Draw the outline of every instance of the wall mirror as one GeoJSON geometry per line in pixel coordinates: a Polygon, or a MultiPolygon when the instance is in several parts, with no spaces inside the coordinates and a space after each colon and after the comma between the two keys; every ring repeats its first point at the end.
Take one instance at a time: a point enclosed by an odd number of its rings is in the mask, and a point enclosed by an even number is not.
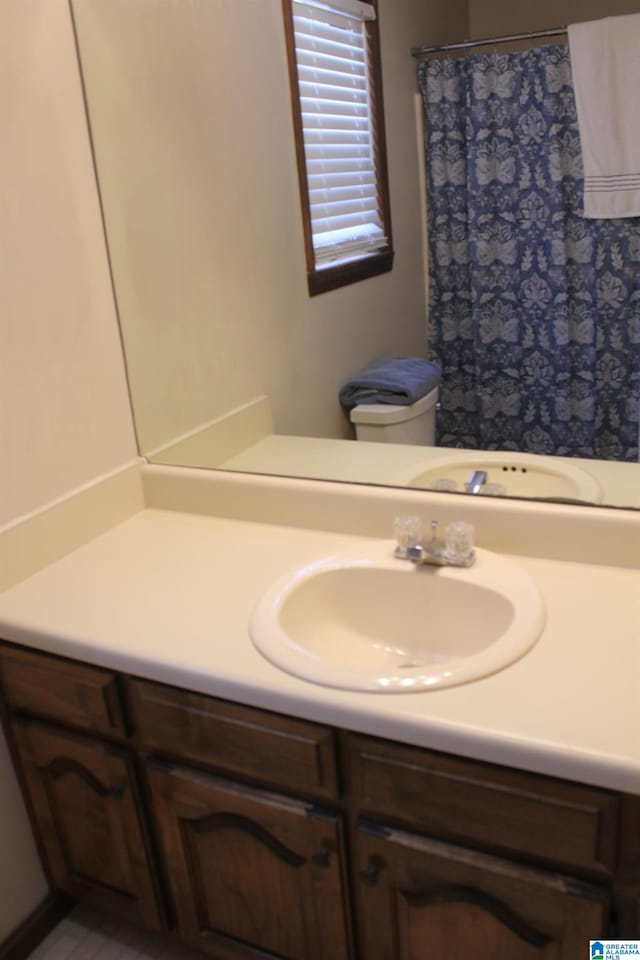
{"type": "Polygon", "coordinates": [[[307,287],[281,0],[71,0],[111,265],[140,452],[154,462],[336,480],[426,487],[454,482],[460,491],[471,468],[485,468],[491,480],[503,481],[507,494],[640,507],[640,464],[514,455],[501,461],[496,454],[358,441],[337,399],[341,384],[379,356],[425,356],[427,327],[424,203],[419,102],[412,46],[554,28],[575,21],[640,11],[640,4],[609,0],[546,0],[535,5],[492,0],[378,0],[395,262],[390,273],[310,298],[307,287]]]}

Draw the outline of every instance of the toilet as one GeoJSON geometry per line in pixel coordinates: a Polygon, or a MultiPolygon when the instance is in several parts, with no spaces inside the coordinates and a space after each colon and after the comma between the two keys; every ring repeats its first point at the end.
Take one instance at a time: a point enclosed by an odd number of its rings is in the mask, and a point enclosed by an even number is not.
{"type": "Polygon", "coordinates": [[[411,444],[435,446],[435,419],[439,390],[436,386],[432,391],[411,404],[406,405],[374,404],[359,404],[350,411],[350,421],[354,424],[357,440],[378,442],[411,444]]]}

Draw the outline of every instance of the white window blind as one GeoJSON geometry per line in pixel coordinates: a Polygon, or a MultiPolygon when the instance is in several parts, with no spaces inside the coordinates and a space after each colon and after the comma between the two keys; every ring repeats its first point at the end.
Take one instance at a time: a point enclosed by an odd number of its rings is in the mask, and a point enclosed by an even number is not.
{"type": "Polygon", "coordinates": [[[336,261],[358,257],[384,246],[387,242],[379,213],[367,57],[367,38],[363,20],[376,18],[372,5],[355,0],[334,0],[330,4],[318,0],[293,0],[294,32],[314,254],[317,267],[328,266],[336,261]]]}

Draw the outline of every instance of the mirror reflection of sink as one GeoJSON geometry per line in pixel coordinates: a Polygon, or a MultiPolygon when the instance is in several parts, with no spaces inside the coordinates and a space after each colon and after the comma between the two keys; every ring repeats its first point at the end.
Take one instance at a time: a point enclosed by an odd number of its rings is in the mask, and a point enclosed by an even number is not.
{"type": "Polygon", "coordinates": [[[447,489],[446,481],[451,481],[451,488],[464,492],[466,483],[475,470],[486,471],[488,483],[504,487],[503,495],[541,498],[579,500],[591,503],[600,503],[602,499],[602,490],[597,480],[583,469],[555,458],[529,454],[478,451],[477,455],[468,451],[451,451],[447,454],[431,458],[409,470],[398,481],[415,488],[430,489],[447,489]]]}
{"type": "Polygon", "coordinates": [[[250,632],[254,645],[269,661],[288,673],[317,684],[351,690],[385,692],[416,692],[456,685],[487,676],[518,660],[539,638],[545,622],[544,604],[535,582],[511,559],[479,549],[473,568],[416,566],[393,557],[393,543],[373,540],[364,547],[319,560],[278,579],[260,600],[251,617],[250,632]]]}

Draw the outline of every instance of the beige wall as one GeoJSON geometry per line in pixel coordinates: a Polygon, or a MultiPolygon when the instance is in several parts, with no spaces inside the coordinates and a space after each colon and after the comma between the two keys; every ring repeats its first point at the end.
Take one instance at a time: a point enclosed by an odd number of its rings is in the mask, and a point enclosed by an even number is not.
{"type": "Polygon", "coordinates": [[[0,88],[0,127],[3,133],[0,154],[0,415],[0,526],[28,512],[136,456],[122,360],[105,258],[69,15],[66,0],[2,0],[0,7],[0,56],[3,70],[0,88]]]}
{"type": "Polygon", "coordinates": [[[470,36],[482,38],[528,31],[533,31],[563,27],[571,23],[617,15],[640,12],[640,0],[525,0],[469,0],[470,36]]]}
{"type": "Polygon", "coordinates": [[[370,360],[386,353],[425,352],[425,307],[414,108],[415,64],[408,51],[426,35],[441,39],[466,29],[466,1],[381,0],[380,8],[393,225],[396,259],[392,273],[314,298],[308,297],[281,9],[279,0],[227,3],[193,0],[188,4],[118,0],[74,0],[99,168],[141,449],[148,452],[264,393],[271,398],[276,432],[340,437],[347,427],[336,398],[340,383],[370,360]]]}
{"type": "MultiPolygon", "coordinates": [[[[2,0],[0,7],[0,127],[2,134],[0,157],[0,528],[137,456],[122,359],[109,282],[67,0],[2,0]]],[[[47,890],[5,744],[0,740],[0,942],[39,904],[47,890]]]]}

